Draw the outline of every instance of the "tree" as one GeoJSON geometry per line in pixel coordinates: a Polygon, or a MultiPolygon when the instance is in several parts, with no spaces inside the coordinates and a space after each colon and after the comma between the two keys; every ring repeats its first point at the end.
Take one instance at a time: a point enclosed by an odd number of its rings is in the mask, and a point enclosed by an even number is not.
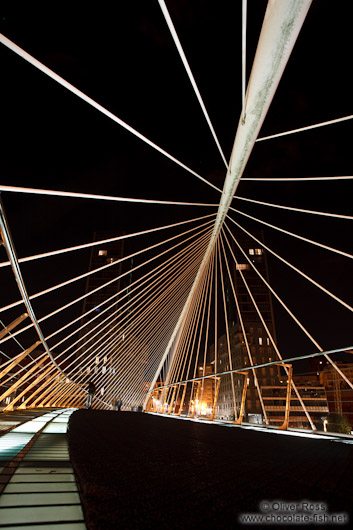
{"type": "Polygon", "coordinates": [[[335,432],[339,433],[350,434],[352,427],[349,423],[346,417],[341,415],[337,413],[330,413],[327,417],[328,422],[327,426],[327,430],[330,432],[335,432]]]}

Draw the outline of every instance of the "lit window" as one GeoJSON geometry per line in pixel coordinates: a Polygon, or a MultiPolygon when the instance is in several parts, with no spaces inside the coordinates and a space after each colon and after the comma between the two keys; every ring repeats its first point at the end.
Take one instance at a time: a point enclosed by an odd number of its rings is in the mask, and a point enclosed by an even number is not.
{"type": "Polygon", "coordinates": [[[263,249],[255,249],[255,254],[258,255],[262,255],[263,253],[263,249]]]}
{"type": "Polygon", "coordinates": [[[250,268],[251,267],[247,264],[237,264],[236,266],[236,270],[249,270],[250,268]]]}
{"type": "Polygon", "coordinates": [[[259,345],[262,345],[263,341],[262,337],[259,337],[258,342],[259,340],[259,345]]]}
{"type": "Polygon", "coordinates": [[[107,250],[99,250],[98,253],[99,256],[107,256],[107,250]]]}
{"type": "Polygon", "coordinates": [[[249,255],[254,255],[255,254],[255,250],[253,249],[249,249],[249,255]]]}
{"type": "Polygon", "coordinates": [[[99,364],[99,356],[97,356],[96,359],[96,364],[99,364]]]}
{"type": "Polygon", "coordinates": [[[267,345],[270,345],[270,339],[268,338],[266,339],[267,345]]]}

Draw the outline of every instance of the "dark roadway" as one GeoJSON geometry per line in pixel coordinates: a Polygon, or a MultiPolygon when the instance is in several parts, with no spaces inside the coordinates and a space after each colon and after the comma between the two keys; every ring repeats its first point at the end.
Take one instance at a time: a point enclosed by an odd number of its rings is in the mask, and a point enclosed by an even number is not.
{"type": "MultiPolygon", "coordinates": [[[[81,410],[71,416],[68,433],[71,459],[80,482],[82,501],[88,529],[144,529],[159,526],[164,529],[179,529],[232,528],[248,526],[240,524],[239,515],[249,513],[280,514],[275,501],[302,503],[303,500],[326,504],[312,511],[304,510],[303,514],[311,516],[343,514],[344,527],[348,528],[353,490],[352,478],[353,444],[324,439],[320,440],[287,435],[185,421],[140,413],[81,410]],[[260,501],[268,502],[268,511],[260,511],[260,501]]],[[[249,527],[265,527],[288,528],[293,526],[268,524],[249,527]]],[[[286,515],[298,514],[302,509],[293,512],[289,507],[286,515]]],[[[318,528],[329,527],[327,523],[311,526],[318,528]]],[[[310,526],[304,523],[301,527],[310,526]]]]}

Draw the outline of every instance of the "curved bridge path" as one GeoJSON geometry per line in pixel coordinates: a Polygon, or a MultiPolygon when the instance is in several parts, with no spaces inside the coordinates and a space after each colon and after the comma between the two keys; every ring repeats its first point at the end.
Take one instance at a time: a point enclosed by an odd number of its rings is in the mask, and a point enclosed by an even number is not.
{"type": "MultiPolygon", "coordinates": [[[[353,466],[353,437],[327,436],[309,433],[288,432],[215,424],[130,412],[79,410],[71,416],[68,433],[71,461],[82,487],[81,498],[88,529],[142,529],[159,527],[165,529],[231,528],[250,526],[239,521],[247,514],[256,514],[270,517],[304,515],[316,518],[316,527],[328,527],[328,519],[320,519],[324,523],[318,525],[319,516],[330,518],[335,515],[340,526],[349,528],[352,520],[351,503],[353,488],[351,473],[353,466]],[[280,514],[277,501],[284,503],[280,514]],[[310,507],[310,504],[320,504],[319,508],[310,507]],[[295,503],[296,508],[286,506],[295,503]]],[[[286,528],[284,524],[272,524],[268,523],[254,526],[286,528]]]]}
{"type": "Polygon", "coordinates": [[[0,420],[0,527],[15,530],[86,530],[75,476],[70,461],[66,434],[68,421],[74,409],[34,409],[2,414],[0,420]]]}

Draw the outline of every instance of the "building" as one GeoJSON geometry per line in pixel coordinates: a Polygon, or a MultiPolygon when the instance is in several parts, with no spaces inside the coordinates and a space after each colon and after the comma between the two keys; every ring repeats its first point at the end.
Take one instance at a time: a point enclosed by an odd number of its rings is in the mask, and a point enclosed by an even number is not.
{"type": "MultiPolygon", "coordinates": [[[[336,413],[346,417],[351,426],[353,427],[353,391],[344,379],[340,375],[334,367],[327,361],[322,361],[319,365],[318,373],[320,380],[326,391],[329,411],[331,413],[336,413]]],[[[353,381],[353,363],[345,363],[338,361],[336,363],[340,370],[342,371],[349,381],[353,381]]]]}
{"type": "MultiPolygon", "coordinates": [[[[92,247],[89,265],[89,271],[99,270],[87,277],[86,286],[86,294],[93,292],[84,299],[80,336],[81,340],[80,347],[76,353],[76,367],[82,374],[82,381],[86,382],[95,376],[108,374],[113,385],[117,375],[117,366],[106,338],[118,333],[119,299],[122,297],[118,294],[123,287],[123,283],[120,277],[123,271],[122,262],[124,247],[123,241],[119,241],[107,242],[92,247]],[[85,360],[89,357],[94,360],[94,368],[85,367],[85,360]],[[105,268],[101,268],[116,262],[117,264],[105,268]]],[[[114,238],[116,234],[104,232],[95,232],[93,241],[99,241],[114,238]]],[[[103,397],[106,388],[102,384],[100,391],[103,397]]]]}
{"type": "MultiPolygon", "coordinates": [[[[218,339],[217,350],[217,372],[223,372],[232,369],[247,371],[247,375],[226,374],[221,377],[220,386],[216,409],[216,417],[226,420],[235,420],[234,403],[236,403],[238,413],[241,403],[245,376],[247,380],[247,388],[245,412],[246,421],[261,424],[265,422],[266,416],[261,398],[261,387],[266,386],[271,386],[279,384],[279,367],[275,365],[263,367],[255,370],[251,370],[251,365],[245,339],[240,324],[235,324],[229,331],[231,358],[228,353],[228,346],[225,334],[218,339]]],[[[276,361],[276,353],[263,326],[255,322],[244,324],[253,365],[276,361]]],[[[215,355],[213,345],[209,350],[210,359],[215,355]]]]}
{"type": "MultiPolygon", "coordinates": [[[[221,378],[220,388],[216,408],[216,418],[233,421],[238,418],[245,384],[246,394],[244,420],[251,423],[279,426],[284,422],[287,392],[287,375],[284,368],[277,363],[252,370],[251,366],[280,361],[276,351],[276,334],[271,295],[269,290],[262,278],[269,284],[269,276],[265,248],[260,244],[241,232],[235,232],[235,240],[231,245],[233,255],[231,272],[233,287],[229,278],[226,283],[226,291],[229,343],[226,334],[218,338],[216,352],[214,344],[208,351],[209,359],[216,359],[217,365],[216,373],[221,373],[237,369],[245,373],[224,374],[221,378]],[[233,286],[235,291],[238,308],[234,299],[233,286]],[[251,267],[252,262],[260,274],[251,267]]],[[[301,400],[314,423],[320,428],[328,410],[325,388],[320,384],[319,379],[298,382],[297,390],[301,400]]],[[[289,423],[293,427],[306,428],[311,426],[297,395],[292,388],[289,423]]],[[[254,234],[258,241],[263,241],[262,233],[254,234]]]]}
{"type": "MultiPolygon", "coordinates": [[[[124,247],[123,240],[117,241],[108,241],[92,247],[89,267],[90,271],[98,270],[88,277],[86,284],[86,293],[93,293],[85,298],[81,323],[83,327],[81,331],[81,346],[76,356],[76,365],[81,372],[82,382],[86,383],[92,378],[98,385],[98,391],[105,401],[114,405],[118,398],[123,400],[123,408],[137,410],[142,405],[146,380],[146,366],[148,361],[149,349],[140,336],[133,324],[137,304],[133,302],[132,287],[133,280],[132,275],[134,264],[132,258],[124,259],[124,247]],[[85,361],[90,357],[90,367],[85,361]]],[[[95,232],[93,241],[102,241],[114,238],[116,234],[95,232]]]]}
{"type": "MultiPolygon", "coordinates": [[[[229,334],[229,346],[225,334],[218,338],[216,352],[214,344],[209,350],[209,359],[216,359],[217,365],[217,372],[221,372],[236,369],[248,372],[246,376],[238,374],[228,374],[221,377],[219,393],[216,409],[216,417],[226,420],[234,420],[239,411],[244,387],[244,378],[246,377],[247,388],[245,414],[245,420],[261,424],[266,422],[266,414],[261,396],[261,386],[279,385],[279,367],[275,365],[252,370],[250,366],[275,361],[277,357],[272,340],[276,344],[276,337],[271,294],[265,284],[257,273],[252,267],[251,261],[263,278],[268,281],[268,268],[265,250],[261,245],[239,230],[235,235],[236,241],[231,242],[232,253],[235,259],[230,260],[233,285],[228,277],[225,282],[225,288],[229,334]],[[233,292],[234,289],[246,336],[245,338],[233,292]],[[262,321],[254,304],[256,304],[262,317],[262,321]],[[233,408],[236,402],[237,414],[233,408]]],[[[261,231],[254,235],[259,241],[263,241],[263,235],[261,231]]]]}
{"type": "MultiPolygon", "coordinates": [[[[121,240],[113,242],[105,243],[92,247],[89,266],[89,272],[118,261],[117,265],[100,270],[92,275],[88,276],[86,283],[86,294],[98,288],[107,283],[107,285],[98,291],[94,292],[89,296],[84,299],[83,315],[94,308],[95,312],[100,314],[106,306],[101,306],[106,300],[114,296],[119,292],[121,281],[119,277],[122,272],[122,264],[120,260],[123,258],[124,244],[121,240]]],[[[95,232],[93,242],[111,238],[113,234],[95,232]]],[[[83,322],[87,322],[92,318],[83,316],[83,322]]],[[[98,322],[104,319],[99,316],[98,322]]]]}
{"type": "MultiPolygon", "coordinates": [[[[305,381],[293,377],[296,384],[296,388],[302,401],[316,428],[322,431],[323,427],[323,421],[327,416],[329,412],[327,397],[324,386],[314,379],[310,381],[307,377],[305,381]]],[[[279,426],[284,423],[287,391],[287,385],[286,381],[282,379],[279,386],[263,386],[261,390],[266,412],[269,418],[269,423],[275,426],[279,426]]],[[[307,428],[310,424],[302,406],[296,393],[292,387],[291,394],[289,424],[291,427],[302,428],[307,428]]]]}
{"type": "MultiPolygon", "coordinates": [[[[212,415],[217,385],[217,381],[213,378],[207,378],[202,380],[198,382],[199,388],[195,388],[194,403],[195,411],[197,416],[201,416],[208,417],[212,415]]],[[[198,377],[209,376],[213,375],[214,371],[214,366],[211,364],[206,364],[203,366],[198,366],[198,377]]]]}

